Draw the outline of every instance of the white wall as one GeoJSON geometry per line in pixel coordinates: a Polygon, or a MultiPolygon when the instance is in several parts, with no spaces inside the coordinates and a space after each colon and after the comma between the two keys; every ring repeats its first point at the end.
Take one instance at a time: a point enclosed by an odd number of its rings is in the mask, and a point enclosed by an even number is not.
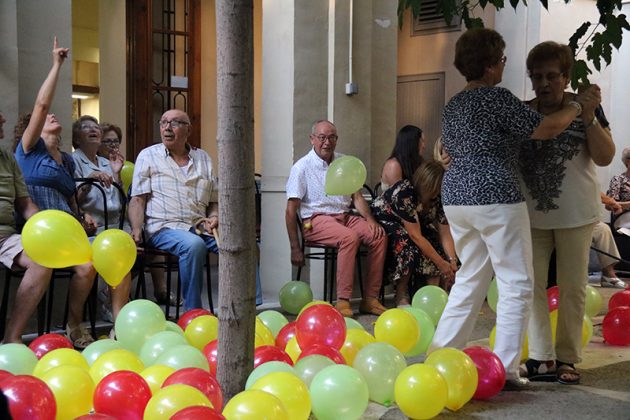
{"type": "Polygon", "coordinates": [[[18,72],[17,29],[17,9],[15,1],[0,1],[0,37],[3,41],[0,45],[0,56],[3,58],[0,61],[0,112],[2,112],[7,120],[4,126],[4,132],[5,138],[0,144],[5,145],[10,144],[13,137],[13,128],[18,116],[19,99],[18,72]]]}

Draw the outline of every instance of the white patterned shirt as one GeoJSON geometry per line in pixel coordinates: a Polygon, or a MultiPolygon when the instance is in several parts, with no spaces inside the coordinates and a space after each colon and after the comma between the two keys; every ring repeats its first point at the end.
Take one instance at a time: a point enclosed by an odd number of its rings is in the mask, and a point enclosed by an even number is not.
{"type": "MultiPolygon", "coordinates": [[[[296,198],[301,199],[300,214],[302,219],[310,218],[315,213],[337,214],[349,212],[352,199],[350,195],[327,195],[325,192],[325,185],[326,173],[329,167],[328,163],[319,157],[312,148],[309,153],[297,161],[292,167],[286,187],[287,199],[296,198]]],[[[343,155],[335,153],[334,158],[338,158],[343,155]]]]}
{"type": "Polygon", "coordinates": [[[160,143],[146,148],[141,151],[136,159],[133,177],[132,190],[132,196],[148,194],[145,213],[145,230],[149,236],[165,228],[187,230],[201,218],[206,217],[206,211],[211,199],[213,186],[212,163],[208,154],[201,149],[190,147],[189,152],[189,163],[184,167],[178,166],[164,145],[160,143]]]}

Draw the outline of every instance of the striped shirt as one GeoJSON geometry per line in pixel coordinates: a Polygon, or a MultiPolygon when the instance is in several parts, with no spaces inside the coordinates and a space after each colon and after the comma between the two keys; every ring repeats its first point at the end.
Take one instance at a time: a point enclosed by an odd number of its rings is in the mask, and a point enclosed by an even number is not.
{"type": "Polygon", "coordinates": [[[145,231],[150,236],[165,228],[189,230],[191,226],[201,218],[206,217],[206,210],[211,200],[211,195],[213,187],[212,163],[208,154],[204,150],[189,147],[189,163],[183,167],[178,166],[165,146],[161,143],[148,147],[140,152],[135,163],[132,186],[132,196],[148,194],[145,213],[145,231]]]}

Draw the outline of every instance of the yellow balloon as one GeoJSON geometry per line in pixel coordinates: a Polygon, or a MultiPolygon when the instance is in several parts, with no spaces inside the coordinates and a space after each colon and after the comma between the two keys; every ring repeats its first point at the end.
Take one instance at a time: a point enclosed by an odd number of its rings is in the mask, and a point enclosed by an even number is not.
{"type": "Polygon", "coordinates": [[[283,404],[291,420],[308,420],[311,410],[311,403],[309,390],[302,380],[292,373],[286,372],[272,372],[260,378],[254,383],[250,389],[258,389],[269,393],[277,397],[283,404]]]}
{"type": "Polygon", "coordinates": [[[355,329],[348,329],[346,333],[346,339],[340,350],[341,354],[343,355],[347,365],[352,366],[357,353],[365,346],[376,341],[374,337],[365,330],[355,329]]]}
{"type": "Polygon", "coordinates": [[[257,317],[256,318],[255,333],[257,337],[255,347],[259,347],[261,345],[268,345],[275,346],[275,339],[273,334],[269,328],[257,317]]]}
{"type": "Polygon", "coordinates": [[[222,413],[227,420],[288,420],[289,416],[287,411],[282,402],[275,396],[267,392],[256,389],[249,389],[234,396],[225,406],[222,413]]]}
{"type": "Polygon", "coordinates": [[[285,348],[285,352],[290,356],[294,363],[296,363],[302,351],[299,346],[297,342],[297,338],[294,336],[288,341],[286,346],[285,348]]]}
{"type": "Polygon", "coordinates": [[[329,302],[320,300],[312,300],[314,301],[310,302],[303,306],[301,310],[299,311],[298,316],[306,309],[312,306],[321,304],[325,305],[332,306],[329,302]]]}
{"type": "Polygon", "coordinates": [[[32,375],[41,379],[44,374],[49,370],[59,366],[74,366],[82,369],[87,372],[89,369],[89,365],[86,359],[77,351],[73,349],[63,348],[59,348],[46,353],[36,364],[34,369],[32,375]]]}
{"type": "Polygon", "coordinates": [[[413,349],[420,336],[418,324],[413,316],[408,312],[398,308],[394,308],[386,311],[377,318],[374,329],[374,334],[376,341],[385,342],[394,346],[403,353],[405,353],[413,349]]]}
{"type": "Polygon", "coordinates": [[[194,406],[200,406],[213,407],[211,403],[205,395],[199,390],[191,386],[182,384],[172,384],[161,389],[151,397],[144,411],[144,420],[159,420],[168,419],[179,411],[187,407],[194,406]]]}
{"type": "Polygon", "coordinates": [[[406,368],[397,376],[394,387],[394,394],[396,403],[402,412],[407,416],[414,419],[429,419],[435,417],[442,411],[446,404],[448,391],[447,383],[440,373],[434,366],[419,363],[410,365],[406,368]]]}
{"type": "Polygon", "coordinates": [[[72,216],[65,212],[57,210],[44,210],[33,215],[25,224],[21,235],[22,244],[27,255],[35,262],[45,267],[52,268],[62,268],[86,263],[90,261],[92,256],[92,250],[85,231],[79,222],[72,216]]]}
{"type": "Polygon", "coordinates": [[[478,380],[478,373],[476,365],[468,355],[461,351],[453,348],[442,348],[431,353],[425,361],[425,364],[434,366],[440,373],[447,383],[448,392],[447,396],[446,407],[453,411],[456,411],[465,405],[473,396],[477,388],[478,380]]]}
{"type": "Polygon", "coordinates": [[[49,387],[53,393],[55,398],[57,410],[56,415],[56,420],[71,420],[89,413],[92,408],[92,400],[95,387],[95,384],[87,371],[76,366],[66,365],[62,365],[51,369],[44,373],[41,378],[49,387]]]}
{"type": "Polygon", "coordinates": [[[92,365],[89,370],[89,372],[96,385],[106,376],[110,373],[121,370],[127,370],[135,372],[139,374],[146,368],[137,355],[128,350],[122,349],[114,349],[102,354],[92,365]]]}
{"type": "Polygon", "coordinates": [[[132,183],[134,169],[135,165],[129,161],[125,161],[121,170],[120,174],[124,192],[126,195],[132,183]]]}
{"type": "Polygon", "coordinates": [[[140,374],[145,380],[149,386],[153,395],[160,390],[163,383],[175,370],[173,367],[162,365],[153,365],[143,370],[140,374]]]}
{"type": "Polygon", "coordinates": [[[218,335],[218,318],[213,315],[202,315],[193,319],[186,327],[184,335],[190,345],[200,350],[201,350],[211,341],[217,339],[218,335]]]}
{"type": "MultiPolygon", "coordinates": [[[[581,337],[582,337],[581,342],[582,347],[586,346],[592,337],[593,331],[593,327],[591,319],[585,314],[583,318],[581,337]]],[[[552,342],[555,346],[556,339],[556,335],[558,318],[558,310],[556,309],[549,313],[551,326],[552,342]]]]}
{"type": "Polygon", "coordinates": [[[93,264],[96,270],[110,286],[116,287],[130,271],[134,264],[136,259],[137,252],[135,243],[129,234],[119,229],[108,229],[97,235],[92,244],[93,264]]]}
{"type": "MultiPolygon", "coordinates": [[[[521,356],[519,360],[524,361],[528,359],[528,337],[529,336],[525,335],[522,346],[521,351],[521,356]]],[[[494,348],[496,333],[496,324],[491,331],[489,338],[489,346],[492,351],[494,348]]]]}

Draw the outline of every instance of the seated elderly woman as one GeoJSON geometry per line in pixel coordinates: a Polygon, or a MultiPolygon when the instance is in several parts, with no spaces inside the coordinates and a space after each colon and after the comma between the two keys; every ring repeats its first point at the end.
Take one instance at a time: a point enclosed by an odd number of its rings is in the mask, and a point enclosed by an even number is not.
{"type": "Polygon", "coordinates": [[[630,148],[625,148],[622,152],[621,159],[627,170],[618,175],[613,176],[610,182],[607,196],[615,200],[621,208],[621,212],[614,218],[614,227],[617,229],[624,227],[630,229],[630,148]]]}
{"type": "MultiPolygon", "coordinates": [[[[74,174],[75,178],[90,178],[100,181],[105,192],[106,198],[106,204],[100,191],[86,184],[79,189],[79,205],[83,211],[90,214],[97,224],[97,234],[106,228],[118,228],[121,215],[122,202],[125,198],[113,184],[116,183],[120,184],[120,174],[124,161],[123,157],[119,152],[111,153],[107,159],[96,154],[101,146],[102,131],[97,119],[91,116],[85,115],[74,122],[72,132],[72,143],[76,150],[72,156],[75,166],[74,174]],[[107,222],[105,218],[105,204],[107,208],[107,222]]],[[[114,321],[122,308],[128,301],[131,284],[131,277],[128,273],[119,285],[111,290],[112,312],[112,321],[114,321]]]]}
{"type": "Polygon", "coordinates": [[[409,280],[413,274],[425,279],[427,284],[440,285],[448,290],[454,280],[454,273],[458,269],[453,240],[441,205],[440,192],[444,168],[438,161],[430,160],[421,164],[415,172],[411,181],[407,179],[400,180],[375,199],[371,206],[374,216],[384,228],[388,236],[388,247],[385,268],[386,274],[390,281],[396,285],[396,306],[409,304],[409,280]]]}
{"type": "MultiPolygon", "coordinates": [[[[71,156],[61,150],[61,126],[54,114],[48,114],[59,75],[59,70],[68,54],[68,48],[57,48],[57,40],[55,39],[53,51],[53,65],[47,77],[40,88],[32,113],[21,117],[18,126],[24,129],[16,149],[16,159],[22,171],[31,197],[40,210],[52,209],[61,210],[71,214],[78,218],[79,214],[74,196],[75,187],[72,175],[74,165],[71,156]]],[[[88,296],[95,277],[95,271],[91,263],[73,267],[74,272],[69,287],[69,309],[66,333],[76,348],[85,348],[94,340],[82,323],[84,304],[88,296]]],[[[89,216],[85,219],[88,226],[95,226],[89,216]]]]}

